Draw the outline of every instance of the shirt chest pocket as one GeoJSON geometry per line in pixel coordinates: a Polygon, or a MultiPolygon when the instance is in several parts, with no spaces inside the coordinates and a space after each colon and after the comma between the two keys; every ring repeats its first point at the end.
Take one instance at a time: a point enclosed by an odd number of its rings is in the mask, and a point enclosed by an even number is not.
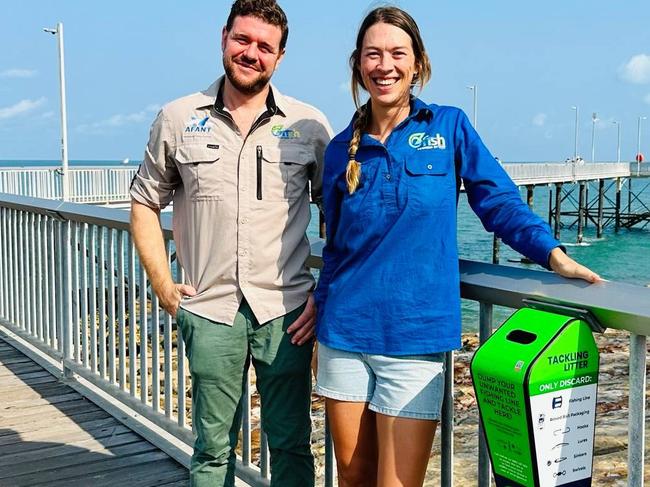
{"type": "Polygon", "coordinates": [[[175,157],[187,196],[192,200],[223,200],[223,182],[225,175],[225,149],[218,144],[208,144],[204,143],[181,144],[176,150],[175,157]]]}
{"type": "Polygon", "coordinates": [[[297,199],[307,191],[309,176],[309,165],[315,159],[308,149],[297,145],[287,145],[279,147],[263,147],[261,165],[261,174],[257,182],[261,199],[267,201],[288,201],[297,199]]]}
{"type": "Polygon", "coordinates": [[[453,160],[445,154],[426,154],[415,154],[407,157],[405,161],[406,176],[405,180],[408,198],[408,205],[421,210],[427,210],[444,206],[455,204],[455,178],[452,168],[454,167],[453,160]]]}

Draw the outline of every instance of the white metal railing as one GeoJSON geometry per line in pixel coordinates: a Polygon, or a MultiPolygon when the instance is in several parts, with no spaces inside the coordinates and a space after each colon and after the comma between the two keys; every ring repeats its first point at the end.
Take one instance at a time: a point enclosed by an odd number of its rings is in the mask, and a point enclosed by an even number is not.
{"type": "Polygon", "coordinates": [[[511,163],[503,165],[509,175],[518,185],[569,182],[600,179],[608,179],[628,177],[631,175],[629,163],[608,163],[511,163]]]}
{"type": "MultiPolygon", "coordinates": [[[[647,175],[650,171],[647,164],[613,163],[507,163],[502,165],[517,185],[540,184],[626,177],[633,175],[647,175]]],[[[70,201],[82,203],[112,203],[129,201],[129,189],[131,181],[137,169],[133,167],[78,167],[69,169],[70,201]]],[[[60,168],[0,168],[0,193],[5,193],[49,199],[62,199],[62,177],[60,168]]]]}
{"type": "MultiPolygon", "coordinates": [[[[128,229],[128,211],[0,194],[0,327],[11,331],[59,362],[63,373],[73,381],[76,376],[90,382],[111,396],[111,401],[125,405],[173,435],[178,445],[191,445],[189,378],[182,341],[177,334],[172,318],[159,308],[157,298],[150,292],[146,275],[136,254],[128,229]]],[[[461,289],[463,297],[480,303],[480,338],[485,341],[491,332],[493,304],[519,308],[535,300],[538,306],[565,306],[593,316],[602,326],[628,330],[630,335],[628,486],[643,486],[645,405],[646,335],[650,332],[650,288],[609,282],[589,288],[551,273],[473,262],[461,262],[461,289]]],[[[269,486],[268,452],[263,437],[259,454],[253,456],[251,433],[259,428],[259,422],[251,416],[250,377],[246,388],[242,454],[238,461],[237,476],[253,486],[269,486]]],[[[441,486],[453,486],[453,353],[448,353],[446,389],[441,428],[441,486]]],[[[481,442],[478,461],[479,487],[489,486],[489,462],[485,448],[481,442]]],[[[335,482],[331,443],[326,439],[325,471],[322,483],[329,487],[335,482]]],[[[164,217],[163,224],[166,247],[171,256],[173,247],[170,218],[164,217]]],[[[321,240],[313,244],[308,264],[313,267],[320,267],[321,240]]],[[[179,282],[183,280],[183,270],[170,257],[170,265],[179,282]]],[[[189,458],[167,451],[185,464],[189,458]]]]}
{"type": "MultiPolygon", "coordinates": [[[[131,181],[137,169],[133,167],[77,167],[68,169],[69,177],[69,189],[70,201],[81,203],[112,203],[129,201],[129,189],[131,181]]],[[[0,168],[0,193],[6,193],[48,199],[62,199],[63,191],[61,168],[49,167],[45,168],[0,168]]]]}

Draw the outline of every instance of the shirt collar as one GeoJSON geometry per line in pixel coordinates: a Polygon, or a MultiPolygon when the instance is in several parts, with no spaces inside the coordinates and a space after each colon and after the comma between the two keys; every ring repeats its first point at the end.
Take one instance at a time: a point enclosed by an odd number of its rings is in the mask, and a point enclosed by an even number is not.
{"type": "MultiPolygon", "coordinates": [[[[406,120],[402,124],[412,119],[418,120],[425,119],[431,120],[435,114],[435,109],[436,105],[428,105],[419,98],[412,96],[411,99],[411,106],[410,113],[406,120]]],[[[356,112],[349,125],[340,135],[334,138],[340,141],[348,142],[352,139],[354,122],[358,116],[356,112]]]]}
{"type": "Polygon", "coordinates": [[[428,105],[420,99],[416,97],[411,97],[411,111],[409,117],[410,118],[428,117],[429,119],[433,118],[434,114],[434,105],[428,105]]]}
{"type": "MultiPolygon", "coordinates": [[[[200,99],[195,108],[203,108],[213,106],[217,111],[224,112],[223,94],[223,90],[225,75],[223,75],[209,86],[206,90],[202,91],[200,99]]],[[[271,84],[266,101],[266,107],[268,112],[272,115],[278,114],[286,117],[286,101],[283,95],[271,84]]]]}

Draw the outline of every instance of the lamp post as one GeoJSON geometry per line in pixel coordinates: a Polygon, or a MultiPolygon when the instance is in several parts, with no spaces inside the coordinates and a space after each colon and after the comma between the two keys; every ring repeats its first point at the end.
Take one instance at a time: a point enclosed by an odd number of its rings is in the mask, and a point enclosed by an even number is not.
{"type": "Polygon", "coordinates": [[[62,172],[62,197],[63,201],[69,201],[69,195],[68,162],[67,137],[67,124],[65,79],[64,56],[64,42],[63,25],[60,21],[55,28],[43,28],[44,31],[58,36],[59,69],[60,81],[61,124],[61,150],[62,172]]]}
{"type": "Polygon", "coordinates": [[[617,125],[617,162],[620,163],[620,155],[621,135],[621,122],[619,121],[613,121],[613,124],[617,125]]]}
{"type": "Polygon", "coordinates": [[[591,150],[591,163],[595,162],[595,127],[596,123],[599,119],[597,117],[597,113],[593,111],[592,116],[592,129],[591,150]]]}
{"type": "Polygon", "coordinates": [[[574,148],[574,163],[577,163],[578,155],[578,127],[579,111],[579,107],[577,106],[572,106],[571,109],[576,111],[575,112],[575,127],[574,148]]]}
{"type": "Polygon", "coordinates": [[[475,130],[477,130],[477,104],[478,92],[478,88],[477,84],[467,86],[467,88],[473,92],[473,125],[475,130]]]}
{"type": "Polygon", "coordinates": [[[642,155],[641,154],[641,121],[646,119],[648,117],[644,116],[639,116],[638,119],[638,126],[637,147],[637,154],[636,158],[637,162],[637,175],[639,174],[640,170],[640,164],[642,155]]]}

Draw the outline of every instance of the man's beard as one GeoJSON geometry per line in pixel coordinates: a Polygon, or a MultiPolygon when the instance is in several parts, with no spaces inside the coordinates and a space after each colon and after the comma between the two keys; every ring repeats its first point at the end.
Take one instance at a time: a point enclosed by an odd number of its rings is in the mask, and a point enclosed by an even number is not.
{"type": "Polygon", "coordinates": [[[271,78],[270,76],[266,76],[264,72],[259,73],[258,77],[251,81],[245,81],[237,77],[235,70],[234,63],[231,59],[224,56],[223,59],[223,63],[226,76],[235,89],[236,89],[242,93],[249,95],[254,95],[262,91],[268,84],[271,78]]]}

